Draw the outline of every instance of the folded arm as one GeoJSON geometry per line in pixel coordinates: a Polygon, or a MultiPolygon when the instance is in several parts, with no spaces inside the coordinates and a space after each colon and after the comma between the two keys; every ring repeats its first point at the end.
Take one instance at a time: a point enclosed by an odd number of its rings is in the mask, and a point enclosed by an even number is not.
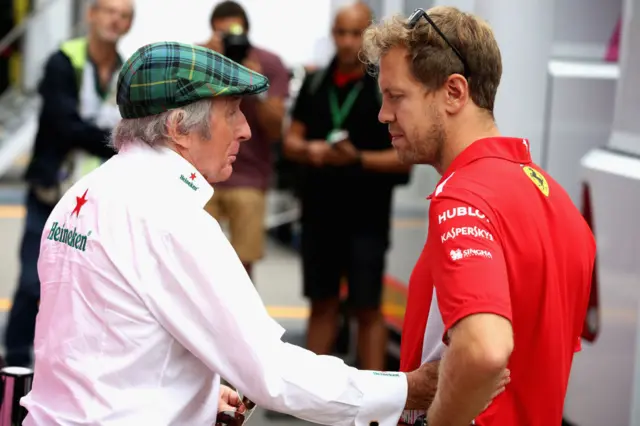
{"type": "Polygon", "coordinates": [[[80,115],[77,83],[75,79],[75,74],[70,62],[62,53],[58,52],[51,57],[46,64],[42,81],[39,86],[39,91],[42,98],[42,120],[55,128],[56,136],[56,142],[64,146],[68,149],[80,148],[91,154],[106,158],[110,157],[116,153],[108,144],[109,132],[99,128],[94,124],[83,119],[80,115]]]}
{"type": "Polygon", "coordinates": [[[390,148],[384,150],[374,151],[366,150],[361,152],[362,167],[367,170],[385,173],[410,173],[412,166],[401,162],[394,148],[390,148]]]}

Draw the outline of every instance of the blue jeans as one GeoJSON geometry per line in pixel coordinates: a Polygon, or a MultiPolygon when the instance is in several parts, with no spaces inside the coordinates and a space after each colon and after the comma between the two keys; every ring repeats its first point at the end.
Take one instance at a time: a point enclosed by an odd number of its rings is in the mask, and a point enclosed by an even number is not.
{"type": "Polygon", "coordinates": [[[47,220],[52,211],[53,207],[39,201],[30,190],[27,195],[26,208],[26,217],[24,231],[20,249],[20,256],[21,268],[18,285],[14,295],[13,302],[9,316],[5,337],[5,344],[7,353],[5,361],[7,365],[28,367],[32,366],[32,353],[35,331],[35,325],[40,295],[40,283],[37,268],[42,233],[47,220]]]}

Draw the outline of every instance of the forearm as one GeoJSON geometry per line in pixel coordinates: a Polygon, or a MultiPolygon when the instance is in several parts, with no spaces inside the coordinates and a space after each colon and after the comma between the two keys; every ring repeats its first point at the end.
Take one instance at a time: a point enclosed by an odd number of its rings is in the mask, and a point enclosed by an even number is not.
{"type": "Polygon", "coordinates": [[[411,169],[411,165],[408,165],[401,163],[394,149],[387,149],[389,150],[373,151],[362,151],[361,154],[362,167],[367,170],[385,173],[408,173],[411,169]]]}
{"type": "Polygon", "coordinates": [[[296,135],[287,135],[284,146],[284,154],[286,158],[297,163],[308,164],[308,142],[296,135]]]}
{"type": "Polygon", "coordinates": [[[247,389],[241,389],[249,398],[264,408],[286,413],[311,422],[330,425],[345,425],[368,426],[370,421],[377,420],[381,426],[396,426],[407,397],[407,377],[400,373],[383,373],[368,371],[360,371],[348,366],[335,357],[318,356],[309,351],[296,346],[283,343],[277,354],[277,359],[273,358],[262,366],[262,374],[247,374],[244,383],[247,389]]]}
{"type": "Polygon", "coordinates": [[[264,100],[256,100],[256,106],[258,118],[261,126],[269,137],[270,140],[279,140],[282,136],[282,125],[285,111],[283,99],[272,97],[264,100]]]}
{"type": "Polygon", "coordinates": [[[468,426],[476,416],[480,414],[491,398],[506,366],[498,363],[488,361],[480,352],[464,347],[459,348],[452,344],[441,364],[438,390],[429,411],[428,421],[430,426],[468,426]]]}

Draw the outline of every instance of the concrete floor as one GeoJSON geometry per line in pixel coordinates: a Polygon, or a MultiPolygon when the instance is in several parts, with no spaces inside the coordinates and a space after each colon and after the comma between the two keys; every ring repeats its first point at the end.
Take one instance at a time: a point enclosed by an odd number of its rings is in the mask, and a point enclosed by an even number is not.
{"type": "MultiPolygon", "coordinates": [[[[304,340],[305,323],[308,312],[307,304],[301,295],[301,268],[298,256],[294,252],[274,241],[269,239],[265,258],[256,265],[255,274],[256,285],[273,317],[277,319],[286,330],[285,339],[291,343],[302,344],[304,340]]],[[[0,253],[0,331],[4,330],[7,314],[17,279],[19,267],[17,259],[19,241],[21,237],[24,211],[21,205],[23,195],[21,186],[0,185],[0,234],[4,242],[4,248],[0,253]]],[[[415,206],[399,206],[395,215],[392,248],[388,258],[387,272],[401,282],[407,282],[414,263],[422,247],[426,233],[426,203],[415,206]]],[[[290,417],[279,415],[275,418],[266,418],[264,412],[256,412],[249,423],[256,426],[295,426],[310,424],[290,417]]]]}

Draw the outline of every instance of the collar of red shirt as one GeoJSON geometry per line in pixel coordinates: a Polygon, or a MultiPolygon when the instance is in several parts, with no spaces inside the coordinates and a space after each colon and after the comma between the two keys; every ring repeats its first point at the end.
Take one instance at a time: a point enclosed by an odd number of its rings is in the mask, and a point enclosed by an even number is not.
{"type": "Polygon", "coordinates": [[[532,162],[529,143],[527,139],[507,137],[491,137],[477,140],[469,146],[455,158],[438,183],[434,192],[427,199],[431,199],[436,193],[439,186],[453,175],[456,170],[479,159],[486,158],[497,158],[521,164],[528,164],[532,162]]]}

